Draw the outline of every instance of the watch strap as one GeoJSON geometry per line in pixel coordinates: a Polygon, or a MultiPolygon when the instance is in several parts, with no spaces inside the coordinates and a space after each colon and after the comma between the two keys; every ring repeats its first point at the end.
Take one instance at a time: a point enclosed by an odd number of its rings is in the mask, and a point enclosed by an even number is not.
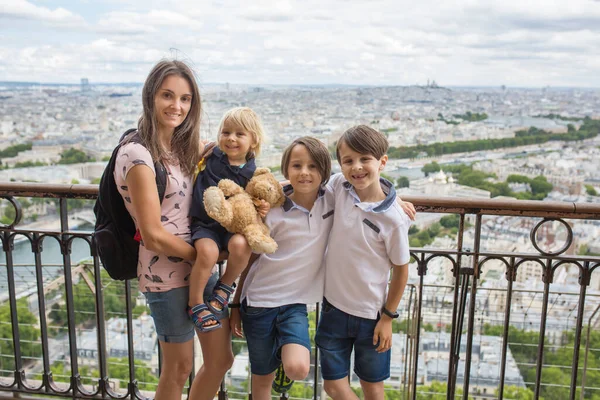
{"type": "Polygon", "coordinates": [[[383,306],[381,311],[384,312],[382,313],[393,319],[395,319],[399,317],[399,314],[396,312],[392,312],[388,310],[385,306],[383,306]]]}

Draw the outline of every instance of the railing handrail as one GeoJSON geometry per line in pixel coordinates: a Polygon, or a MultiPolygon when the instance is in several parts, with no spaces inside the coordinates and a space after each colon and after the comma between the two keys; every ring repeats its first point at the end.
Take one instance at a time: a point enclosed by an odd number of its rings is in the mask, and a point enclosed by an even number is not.
{"type": "MultiPolygon", "coordinates": [[[[449,197],[433,197],[408,195],[402,196],[403,200],[410,201],[422,212],[449,213],[457,213],[477,215],[503,215],[553,217],[580,219],[591,219],[600,220],[600,203],[586,203],[528,200],[509,199],[505,198],[497,199],[473,199],[449,197]]],[[[0,193],[5,196],[40,197],[57,198],[61,197],[70,198],[80,198],[95,199],[98,194],[98,185],[92,184],[49,184],[25,182],[0,182],[0,193]]]]}

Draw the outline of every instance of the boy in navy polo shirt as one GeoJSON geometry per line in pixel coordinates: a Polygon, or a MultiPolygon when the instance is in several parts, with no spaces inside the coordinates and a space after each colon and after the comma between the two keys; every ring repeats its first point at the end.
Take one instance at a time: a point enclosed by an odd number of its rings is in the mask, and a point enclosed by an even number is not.
{"type": "Polygon", "coordinates": [[[359,125],[347,130],[337,143],[337,159],[341,166],[343,176],[339,174],[332,177],[327,188],[334,193],[336,214],[330,235],[326,258],[325,286],[322,313],[315,340],[321,352],[321,369],[327,394],[334,399],[357,399],[348,382],[351,352],[355,353],[354,371],[359,378],[366,399],[384,399],[384,380],[389,377],[392,339],[392,319],[397,317],[396,311],[408,279],[409,246],[408,239],[409,218],[396,201],[396,194],[392,183],[379,177],[387,161],[388,142],[384,135],[367,126],[359,125]]]}
{"type": "Polygon", "coordinates": [[[259,154],[264,135],[261,121],[254,111],[246,107],[238,107],[227,111],[220,122],[217,144],[212,150],[212,154],[199,163],[200,171],[194,185],[192,203],[190,212],[192,240],[198,253],[189,279],[190,285],[188,307],[188,314],[200,332],[208,332],[221,326],[219,320],[227,316],[226,307],[235,287],[235,281],[248,262],[251,254],[251,250],[244,236],[230,233],[217,222],[208,216],[203,203],[204,191],[211,186],[217,186],[220,180],[227,178],[245,188],[255,172],[255,157],[259,154]],[[205,305],[203,293],[213,267],[222,251],[229,251],[226,271],[214,287],[213,292],[205,305]]]}

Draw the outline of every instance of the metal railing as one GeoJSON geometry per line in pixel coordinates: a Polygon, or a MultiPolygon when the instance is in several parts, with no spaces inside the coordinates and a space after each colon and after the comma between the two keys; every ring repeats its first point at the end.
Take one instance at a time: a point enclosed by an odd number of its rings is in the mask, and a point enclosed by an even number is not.
{"type": "MultiPolygon", "coordinates": [[[[584,398],[598,388],[590,387],[588,371],[599,369],[588,365],[588,357],[599,349],[590,348],[590,334],[599,321],[600,298],[599,287],[588,293],[591,282],[598,284],[600,257],[573,254],[578,233],[573,231],[572,225],[590,224],[600,232],[600,205],[588,204],[506,200],[473,200],[453,198],[407,197],[421,213],[458,214],[455,245],[449,249],[411,248],[413,280],[407,288],[400,309],[406,322],[401,349],[402,370],[390,389],[403,399],[418,399],[418,390],[429,380],[424,372],[433,358],[426,348],[430,343],[427,321],[436,322],[438,335],[435,342],[438,349],[447,338],[448,346],[443,373],[433,374],[445,382],[444,393],[437,393],[448,398],[505,398],[506,382],[513,382],[514,359],[511,353],[511,324],[537,335],[535,362],[530,363],[535,370],[534,380],[524,382],[540,398],[541,388],[552,384],[542,380],[545,355],[552,351],[557,335],[572,335],[572,358],[569,383],[556,386],[568,386],[569,399],[584,398]],[[498,374],[491,379],[480,377],[471,367],[481,363],[481,356],[476,349],[482,347],[483,323],[494,322],[500,327],[498,374]],[[521,237],[528,231],[529,243],[521,243],[518,247],[532,249],[524,252],[488,249],[483,237],[521,237]],[[565,278],[565,268],[577,269],[577,293],[551,289],[557,273],[565,278]],[[482,286],[485,272],[497,270],[504,274],[503,287],[482,286]],[[526,288],[535,281],[518,279],[519,274],[525,267],[537,269],[541,289],[526,288]],[[528,302],[522,324],[514,318],[514,306],[528,302]],[[441,282],[432,283],[427,272],[434,267],[445,275],[441,282]],[[568,329],[559,328],[555,322],[563,318],[568,329]],[[585,344],[583,366],[580,359],[581,344],[585,344]],[[471,384],[474,376],[486,384],[471,384]],[[486,393],[487,388],[496,388],[494,393],[486,393]],[[520,231],[520,236],[515,236],[511,229],[520,231]]],[[[0,198],[14,210],[14,220],[7,225],[0,225],[0,238],[6,262],[6,299],[10,312],[9,347],[12,354],[0,354],[14,365],[0,377],[0,392],[27,393],[76,398],[122,398],[141,399],[151,395],[140,390],[143,383],[136,380],[136,358],[141,358],[138,342],[143,340],[134,335],[134,304],[136,297],[130,283],[103,279],[91,232],[69,230],[69,199],[96,199],[96,185],[51,185],[24,183],[1,183],[0,198]],[[117,285],[124,300],[124,358],[119,363],[110,357],[107,336],[106,294],[117,285]],[[18,198],[56,198],[60,224],[58,229],[34,229],[18,225],[24,214],[18,198]],[[75,310],[75,279],[86,284],[93,296],[93,318],[79,324],[80,310],[75,310]],[[48,274],[42,245],[52,238],[58,243],[61,259],[58,265],[61,275],[48,274]],[[96,340],[91,364],[97,367],[94,376],[87,376],[91,356],[83,357],[82,331],[95,332],[96,340]],[[75,241],[82,241],[88,246],[90,259],[87,265],[73,265],[71,253],[75,241]],[[16,239],[30,243],[33,262],[14,261],[16,239]],[[33,323],[21,321],[20,297],[37,300],[28,307],[38,310],[33,323]],[[121,387],[111,376],[111,367],[126,363],[126,376],[121,387]],[[57,359],[70,368],[65,383],[57,382],[54,375],[57,359]],[[53,353],[57,328],[68,347],[61,359],[53,353]],[[26,289],[19,287],[20,268],[26,268],[34,283],[26,289]],[[66,316],[65,326],[55,327],[48,320],[53,310],[66,316]],[[23,333],[28,325],[39,326],[39,338],[32,338],[23,333]],[[24,345],[30,343],[41,346],[39,358],[33,357],[24,345]],[[29,369],[40,369],[40,379],[31,379],[29,369]],[[64,303],[64,309],[48,309],[50,302],[64,303]],[[65,290],[61,301],[55,293],[65,290]]],[[[312,399],[321,397],[318,355],[315,349],[311,375],[312,399]]],[[[229,397],[224,383],[217,396],[221,399],[229,397]]],[[[319,308],[316,304],[315,317],[318,323],[319,308]]]]}

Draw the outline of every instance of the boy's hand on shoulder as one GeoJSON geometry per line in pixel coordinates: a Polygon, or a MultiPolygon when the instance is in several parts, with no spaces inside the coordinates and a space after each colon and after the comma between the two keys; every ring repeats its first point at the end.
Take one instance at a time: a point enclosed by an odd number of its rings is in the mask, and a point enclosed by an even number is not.
{"type": "Polygon", "coordinates": [[[416,210],[413,204],[414,203],[402,201],[400,197],[396,197],[397,202],[410,219],[414,221],[416,216],[416,210]]]}
{"type": "Polygon", "coordinates": [[[392,347],[392,320],[386,316],[382,316],[379,321],[378,321],[374,330],[373,345],[377,345],[376,351],[380,353],[387,351],[392,347]]]}
{"type": "Polygon", "coordinates": [[[239,308],[231,308],[230,310],[229,308],[230,316],[230,325],[233,335],[239,338],[243,338],[243,332],[240,313],[239,308]]]}

